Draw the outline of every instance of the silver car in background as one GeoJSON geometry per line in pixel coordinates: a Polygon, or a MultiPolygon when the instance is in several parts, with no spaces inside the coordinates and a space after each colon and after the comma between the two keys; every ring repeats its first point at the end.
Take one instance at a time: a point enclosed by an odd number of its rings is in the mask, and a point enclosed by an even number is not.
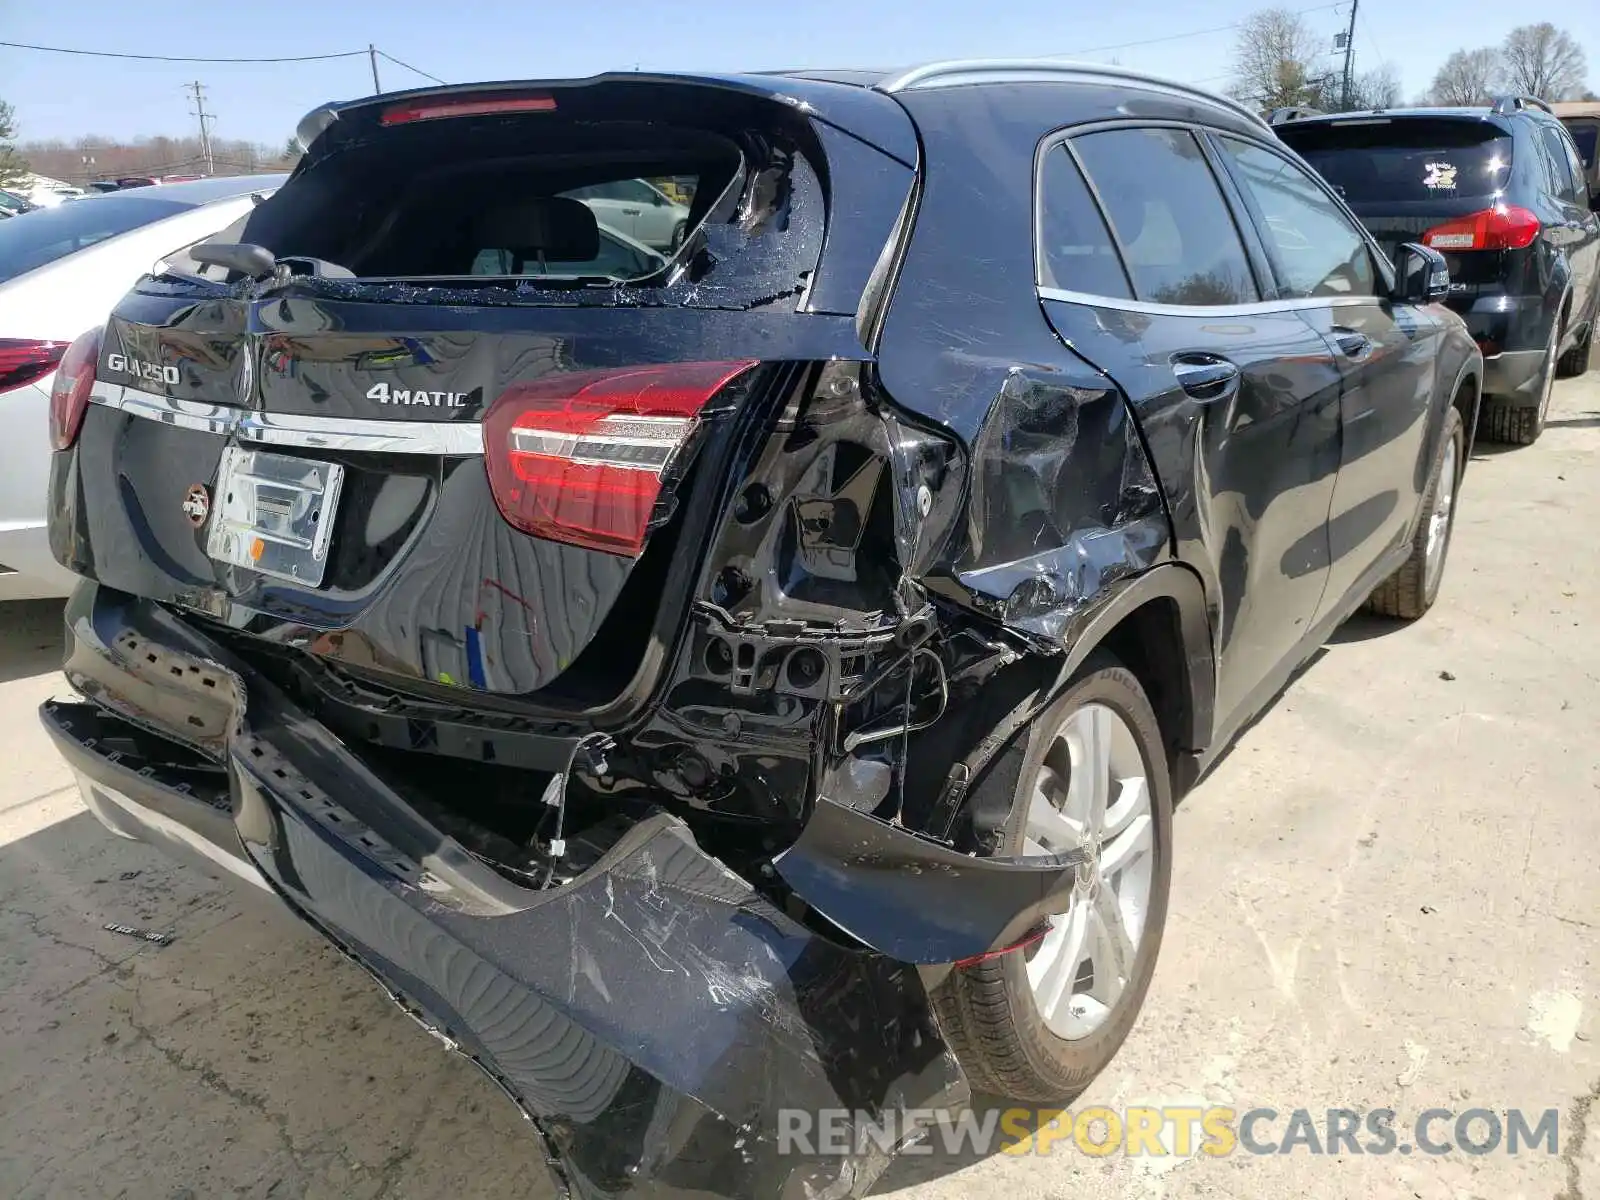
{"type": "Polygon", "coordinates": [[[276,174],[212,179],[151,189],[86,196],[71,203],[29,212],[0,222],[0,462],[0,601],[66,596],[76,578],[57,565],[48,547],[45,504],[50,457],[48,414],[56,370],[74,337],[101,323],[121,296],[158,261],[222,230],[249,212],[260,199],[274,192],[287,176],[276,174]]]}

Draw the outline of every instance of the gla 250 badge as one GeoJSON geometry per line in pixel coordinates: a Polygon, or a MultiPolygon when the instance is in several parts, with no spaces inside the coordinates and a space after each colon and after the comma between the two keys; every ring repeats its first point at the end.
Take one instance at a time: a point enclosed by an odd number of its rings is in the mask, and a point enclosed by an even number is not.
{"type": "Polygon", "coordinates": [[[168,365],[136,359],[119,353],[111,353],[106,356],[106,366],[108,370],[133,376],[143,381],[176,385],[180,380],[179,368],[174,365],[168,365]]]}

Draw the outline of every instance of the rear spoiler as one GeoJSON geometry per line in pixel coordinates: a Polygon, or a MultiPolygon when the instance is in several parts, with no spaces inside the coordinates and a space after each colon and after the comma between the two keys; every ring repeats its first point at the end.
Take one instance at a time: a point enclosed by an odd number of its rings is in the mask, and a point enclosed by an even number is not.
{"type": "Polygon", "coordinates": [[[913,169],[918,161],[917,135],[909,118],[896,101],[877,90],[856,84],[777,75],[610,72],[584,78],[485,82],[441,86],[378,94],[319,106],[299,121],[295,138],[305,151],[340,120],[395,106],[445,105],[470,99],[488,102],[536,93],[557,98],[576,89],[611,87],[705,87],[770,100],[857,137],[913,169]]]}

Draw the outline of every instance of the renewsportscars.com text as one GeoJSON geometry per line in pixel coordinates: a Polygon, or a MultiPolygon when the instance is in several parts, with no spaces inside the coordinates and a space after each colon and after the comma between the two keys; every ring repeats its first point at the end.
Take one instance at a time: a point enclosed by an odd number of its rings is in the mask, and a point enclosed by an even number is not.
{"type": "Polygon", "coordinates": [[[779,1110],[778,1152],[809,1155],[849,1155],[876,1149],[887,1152],[960,1155],[1081,1153],[1092,1156],[1135,1156],[1324,1155],[1559,1154],[1559,1110],[1426,1109],[1408,1118],[1391,1109],[1297,1109],[1166,1106],[1131,1106],[1119,1110],[1097,1105],[1076,1111],[1022,1108],[980,1111],[906,1110],[876,1118],[846,1110],[779,1110]]]}

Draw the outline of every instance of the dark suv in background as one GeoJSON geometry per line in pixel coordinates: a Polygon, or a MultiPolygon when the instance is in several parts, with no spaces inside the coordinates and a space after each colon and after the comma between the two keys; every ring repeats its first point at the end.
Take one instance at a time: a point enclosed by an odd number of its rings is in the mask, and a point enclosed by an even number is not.
{"type": "Polygon", "coordinates": [[[1422,109],[1305,116],[1287,109],[1273,121],[1277,134],[1331,182],[1391,256],[1402,242],[1419,241],[1444,253],[1452,281],[1446,303],[1463,317],[1485,357],[1483,434],[1493,440],[1529,444],[1542,432],[1554,378],[1588,370],[1600,297],[1600,226],[1580,155],[1568,131],[1542,101],[1508,96],[1485,108],[1422,109]]]}
{"type": "Polygon", "coordinates": [[[959,1106],[973,1087],[1039,1102],[1072,1096],[1109,1061],[1137,1017],[1161,942],[1172,872],[1172,805],[1357,606],[1418,618],[1437,596],[1479,397],[1482,359],[1460,320],[1437,303],[1448,285],[1438,253],[1410,245],[1393,266],[1335,195],[1246,108],[1194,89],[1112,69],[976,61],[884,74],[618,76],[429,89],[319,109],[300,128],[306,151],[289,182],[233,232],[142,282],[64,359],[53,399],[52,550],[83,578],[68,606],[68,678],[83,700],[45,705],[42,717],[104,823],[269,889],[382,980],[402,1003],[486,1070],[535,1118],[573,1195],[843,1196],[865,1190],[884,1160],[857,1129],[845,1157],[785,1153],[779,1111],[837,1109],[881,1122],[908,1108],[959,1106]],[[604,207],[573,198],[641,178],[676,182],[687,226],[666,260],[609,268],[599,256],[604,207]]]}

